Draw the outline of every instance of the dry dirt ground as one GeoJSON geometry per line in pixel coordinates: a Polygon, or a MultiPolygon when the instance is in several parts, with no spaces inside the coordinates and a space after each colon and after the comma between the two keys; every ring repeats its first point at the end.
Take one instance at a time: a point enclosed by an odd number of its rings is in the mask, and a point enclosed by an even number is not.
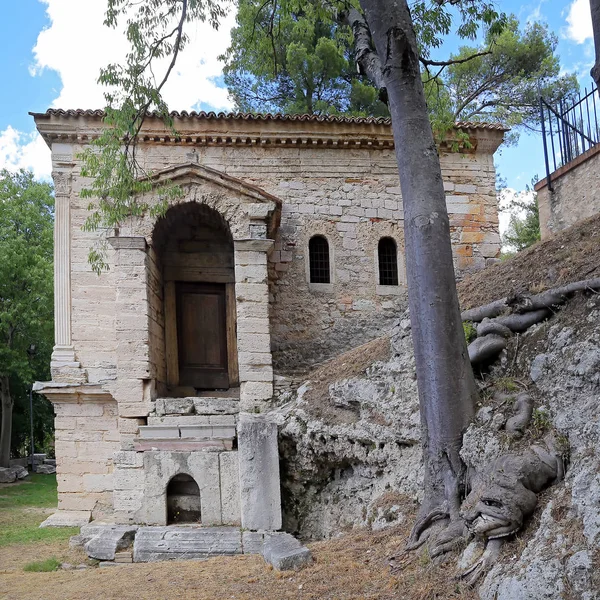
{"type": "Polygon", "coordinates": [[[600,214],[581,222],[576,226],[554,235],[546,241],[539,242],[508,260],[504,261],[463,279],[458,286],[459,297],[462,310],[480,306],[501,298],[523,292],[538,293],[547,289],[576,281],[600,277],[600,214]]]}
{"type": "Polygon", "coordinates": [[[22,569],[27,562],[53,556],[77,564],[85,558],[82,552],[69,551],[67,542],[50,544],[6,547],[0,553],[0,599],[7,600],[158,600],[177,598],[211,600],[215,599],[260,600],[304,599],[321,600],[397,599],[424,600],[461,598],[469,600],[477,598],[470,590],[464,589],[448,577],[449,567],[432,565],[425,557],[413,554],[400,561],[403,567],[398,574],[391,575],[388,558],[403,546],[409,528],[408,524],[382,532],[355,531],[335,540],[310,545],[315,560],[313,565],[299,572],[278,572],[267,565],[260,556],[222,557],[209,560],[120,565],[104,568],[95,567],[80,571],[61,571],[46,573],[25,573],[22,569]]]}

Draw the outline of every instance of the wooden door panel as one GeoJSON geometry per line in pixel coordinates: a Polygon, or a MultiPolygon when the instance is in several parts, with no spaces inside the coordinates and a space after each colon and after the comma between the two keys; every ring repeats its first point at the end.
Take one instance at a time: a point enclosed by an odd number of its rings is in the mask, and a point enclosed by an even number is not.
{"type": "Polygon", "coordinates": [[[204,389],[225,388],[229,387],[227,348],[226,307],[225,284],[177,283],[177,329],[179,364],[179,381],[180,385],[204,389]]]}

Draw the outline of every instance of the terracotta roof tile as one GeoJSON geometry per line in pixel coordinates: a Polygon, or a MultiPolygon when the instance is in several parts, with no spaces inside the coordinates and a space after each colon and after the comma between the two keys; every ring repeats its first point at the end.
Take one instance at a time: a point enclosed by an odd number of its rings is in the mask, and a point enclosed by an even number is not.
{"type": "MultiPolygon", "coordinates": [[[[292,121],[369,124],[391,125],[391,119],[380,117],[356,117],[329,115],[292,114],[268,113],[261,114],[253,113],[238,113],[182,111],[174,111],[170,113],[171,118],[209,120],[235,120],[258,121],[292,121]]],[[[50,108],[44,113],[36,113],[30,112],[29,114],[35,117],[49,117],[53,116],[74,117],[86,116],[93,117],[104,117],[104,111],[100,109],[54,109],[50,108]]],[[[483,129],[509,131],[506,127],[497,123],[473,122],[456,122],[457,127],[468,129],[483,129]]],[[[146,115],[151,118],[161,117],[155,110],[146,115]]]]}

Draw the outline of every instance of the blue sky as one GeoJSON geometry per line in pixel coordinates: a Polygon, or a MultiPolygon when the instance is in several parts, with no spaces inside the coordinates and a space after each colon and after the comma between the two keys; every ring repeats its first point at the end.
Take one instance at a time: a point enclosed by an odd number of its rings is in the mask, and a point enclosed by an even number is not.
{"type": "MultiPolygon", "coordinates": [[[[122,36],[101,26],[105,0],[19,0],[5,3],[3,17],[0,21],[0,81],[5,82],[0,94],[0,167],[33,169],[39,177],[48,177],[50,170],[49,153],[36,134],[28,111],[43,111],[52,106],[64,108],[94,108],[102,106],[102,94],[95,82],[99,67],[124,55],[125,47],[122,36]]],[[[226,91],[220,85],[220,64],[216,57],[228,46],[228,32],[234,19],[231,15],[217,33],[204,25],[198,25],[192,32],[190,44],[181,61],[165,95],[172,109],[227,110],[230,106],[226,91]]],[[[524,3],[517,0],[497,2],[498,10],[516,14],[522,22],[534,20],[546,22],[559,38],[558,52],[564,72],[576,72],[582,87],[591,85],[589,72],[594,56],[588,0],[536,0],[524,3]]],[[[534,175],[544,176],[541,140],[536,136],[523,136],[516,147],[502,148],[496,159],[498,170],[509,186],[517,190],[522,190],[534,175]]],[[[450,39],[449,47],[454,48],[458,42],[450,39]]]]}

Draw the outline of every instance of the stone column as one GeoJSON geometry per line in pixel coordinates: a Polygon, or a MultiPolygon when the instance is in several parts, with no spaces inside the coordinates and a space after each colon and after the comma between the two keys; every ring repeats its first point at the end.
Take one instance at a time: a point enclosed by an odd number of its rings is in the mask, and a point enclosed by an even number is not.
{"type": "Polygon", "coordinates": [[[117,364],[117,379],[111,391],[118,404],[120,417],[145,417],[151,409],[152,393],[152,377],[150,359],[148,314],[149,314],[147,280],[147,245],[144,237],[112,237],[107,241],[116,249],[114,271],[116,291],[115,321],[117,344],[116,360],[117,364]]]}
{"type": "Polygon", "coordinates": [[[80,379],[81,375],[79,371],[80,364],[75,359],[75,352],[72,343],[71,326],[71,228],[70,207],[71,175],[68,170],[53,171],[53,178],[55,186],[54,266],[54,303],[55,325],[55,344],[51,359],[51,368],[53,381],[73,383],[75,379],[80,379]]]}
{"type": "Polygon", "coordinates": [[[265,401],[271,399],[273,392],[273,377],[269,312],[269,298],[267,268],[267,254],[274,242],[269,239],[246,239],[234,241],[236,309],[237,315],[237,336],[241,411],[254,412],[263,408],[265,401]]]}

